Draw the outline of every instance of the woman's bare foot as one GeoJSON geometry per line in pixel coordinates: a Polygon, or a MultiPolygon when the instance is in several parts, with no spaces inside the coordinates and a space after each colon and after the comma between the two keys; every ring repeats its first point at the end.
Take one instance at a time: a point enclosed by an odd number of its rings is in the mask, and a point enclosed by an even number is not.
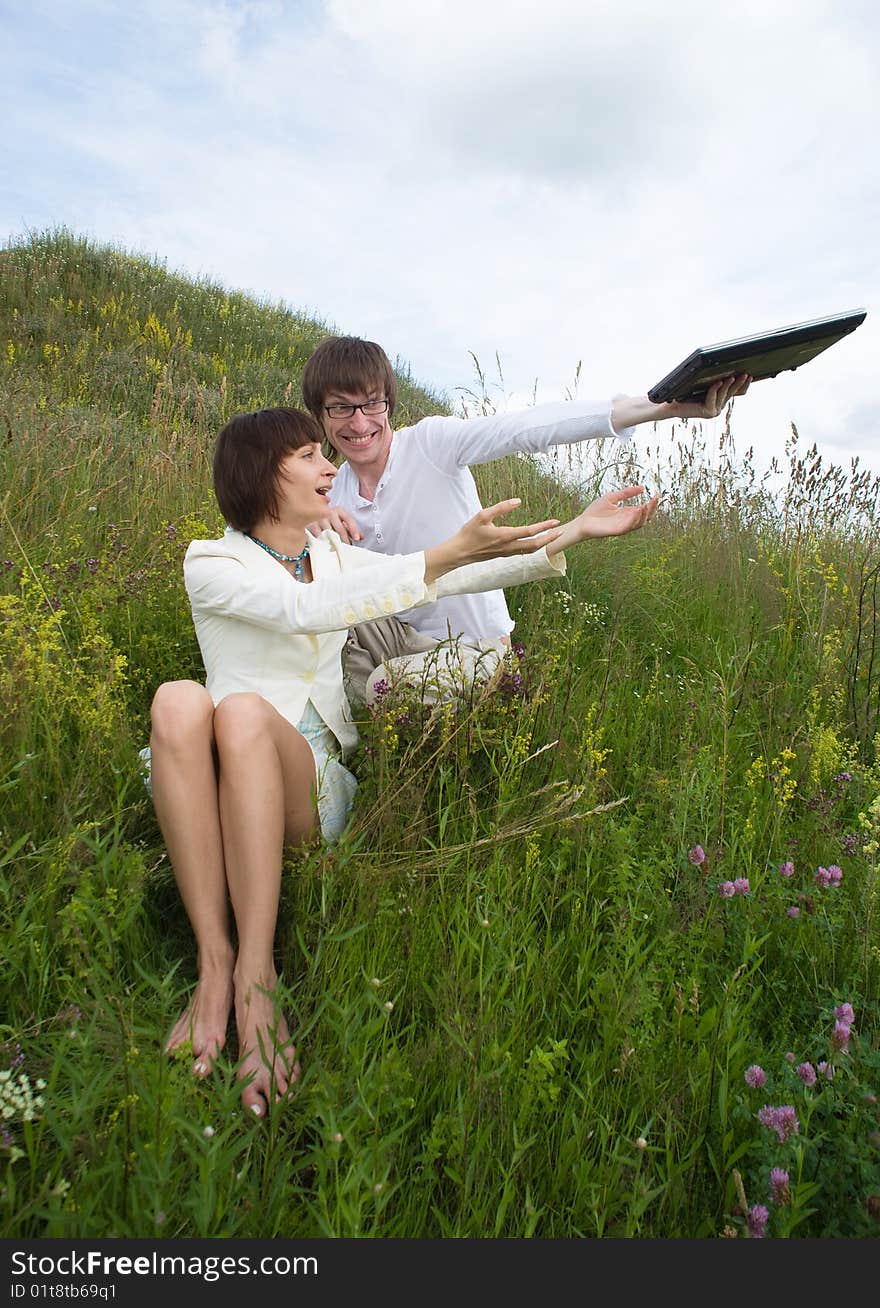
{"type": "Polygon", "coordinates": [[[285,1018],[273,996],[277,978],[273,975],[268,982],[250,982],[239,976],[235,977],[235,1009],[239,1046],[238,1076],[244,1083],[241,1097],[243,1106],[259,1117],[265,1117],[271,1104],[284,1098],[300,1075],[301,1069],[285,1018]]]}
{"type": "Polygon", "coordinates": [[[171,1053],[189,1041],[194,1059],[193,1072],[201,1078],[210,1074],[214,1061],[225,1045],[228,1021],[233,999],[232,964],[231,957],[228,966],[212,967],[203,970],[187,1006],[176,1022],[165,1045],[165,1052],[171,1053]]]}

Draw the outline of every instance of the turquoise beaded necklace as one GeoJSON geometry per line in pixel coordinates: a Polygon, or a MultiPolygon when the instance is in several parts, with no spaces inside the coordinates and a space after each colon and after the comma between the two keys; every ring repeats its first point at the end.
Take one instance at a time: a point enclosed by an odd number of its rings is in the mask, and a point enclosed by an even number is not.
{"type": "Polygon", "coordinates": [[[282,562],[295,564],[293,574],[296,579],[302,581],[304,565],[309,553],[309,546],[308,541],[300,553],[294,557],[278,551],[249,533],[245,533],[248,539],[259,546],[273,557],[282,562]]]}

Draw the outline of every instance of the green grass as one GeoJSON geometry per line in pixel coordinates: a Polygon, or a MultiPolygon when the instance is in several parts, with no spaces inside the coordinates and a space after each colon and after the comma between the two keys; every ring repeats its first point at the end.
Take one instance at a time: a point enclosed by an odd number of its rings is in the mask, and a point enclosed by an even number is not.
{"type": "MultiPolygon", "coordinates": [[[[221,529],[210,492],[209,457],[217,427],[236,410],[298,399],[302,363],[329,328],[284,308],[171,274],[161,265],[55,231],[2,250],[0,484],[0,1074],[0,1235],[15,1236],[711,1237],[748,1231],[740,1195],[770,1208],[770,1237],[876,1236],[880,1202],[878,848],[880,839],[878,479],[825,467],[792,436],[780,495],[732,454],[729,430],[715,450],[680,425],[640,434],[629,463],[601,448],[577,486],[522,458],[477,470],[485,503],[517,493],[529,517],[565,516],[600,484],[646,478],[663,489],[662,508],[647,530],[573,553],[565,580],[508,592],[520,642],[500,688],[453,713],[397,702],[363,723],[356,810],[343,840],[286,866],[277,941],[283,991],[304,1066],[299,1093],[263,1123],[245,1118],[237,1099],[233,1043],[210,1081],[198,1084],[161,1046],[194,981],[192,941],[137,763],[153,690],[165,678],[201,674],[180,568],[187,541],[221,529]],[[763,1104],[794,1106],[800,1130],[781,1142],[755,1116],[763,1104]],[[833,1048],[834,1008],[849,1002],[856,1014],[847,1050],[833,1048]],[[790,1203],[768,1202],[770,1167],[789,1171],[790,1203]],[[842,867],[840,886],[816,885],[817,867],[842,867]],[[751,1090],[743,1075],[753,1063],[766,1070],[766,1086],[751,1090]],[[723,898],[719,885],[748,877],[749,893],[723,898]],[[794,1069],[827,1065],[811,1087],[794,1069]]],[[[450,405],[402,375],[399,424],[450,405]]],[[[494,403],[481,373],[475,407],[494,403]]]]}

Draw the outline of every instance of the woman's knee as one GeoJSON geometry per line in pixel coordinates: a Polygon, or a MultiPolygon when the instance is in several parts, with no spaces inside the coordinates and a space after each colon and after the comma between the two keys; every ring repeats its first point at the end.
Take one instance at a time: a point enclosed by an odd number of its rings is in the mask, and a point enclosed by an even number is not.
{"type": "Polygon", "coordinates": [[[151,705],[151,745],[173,745],[186,744],[205,735],[211,736],[214,707],[210,696],[205,687],[196,682],[183,680],[162,684],[155,693],[151,705]]]}
{"type": "Polygon", "coordinates": [[[230,695],[221,700],[214,710],[214,729],[217,746],[221,754],[232,748],[238,750],[250,748],[255,741],[266,733],[271,724],[271,718],[274,714],[272,707],[261,695],[251,692],[238,692],[230,695]]]}

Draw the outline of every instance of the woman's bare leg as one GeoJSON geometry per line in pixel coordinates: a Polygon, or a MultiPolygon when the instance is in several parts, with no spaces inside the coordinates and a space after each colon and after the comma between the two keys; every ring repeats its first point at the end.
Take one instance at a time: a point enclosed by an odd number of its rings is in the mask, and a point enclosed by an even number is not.
{"type": "Polygon", "coordinates": [[[213,703],[206,689],[193,681],[163,683],[155,694],[151,709],[151,773],[154,806],[182,900],[194,933],[198,954],[198,982],[188,1005],[175,1024],[165,1046],[169,1053],[191,1040],[195,1073],[207,1075],[219,1050],[224,1048],[233,995],[232,976],[235,951],[231,942],[226,880],[218,801],[218,786],[213,751],[213,703]]]}
{"type": "Polygon", "coordinates": [[[259,695],[243,693],[230,696],[215,709],[214,730],[220,766],[219,798],[226,876],[238,933],[238,951],[234,972],[235,1013],[239,1039],[239,1075],[245,1083],[241,1103],[262,1117],[271,1103],[284,1096],[300,1072],[287,1024],[273,996],[277,982],[274,949],[284,845],[299,845],[319,830],[315,800],[316,776],[312,751],[302,735],[259,695]]]}

